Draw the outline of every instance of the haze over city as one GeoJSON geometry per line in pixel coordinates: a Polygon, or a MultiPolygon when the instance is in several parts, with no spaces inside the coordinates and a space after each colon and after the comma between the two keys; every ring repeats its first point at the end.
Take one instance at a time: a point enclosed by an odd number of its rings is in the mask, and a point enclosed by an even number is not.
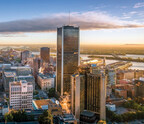
{"type": "Polygon", "coordinates": [[[81,30],[80,33],[80,38],[81,44],[140,44],[144,44],[144,39],[143,35],[144,31],[144,0],[101,0],[103,1],[95,0],[80,0],[76,1],[64,0],[60,1],[58,0],[50,1],[42,0],[44,1],[36,0],[30,0],[26,1],[22,0],[5,0],[0,2],[0,44],[56,44],[56,29],[62,25],[66,25],[70,24],[75,26],[79,26],[81,30]]]}

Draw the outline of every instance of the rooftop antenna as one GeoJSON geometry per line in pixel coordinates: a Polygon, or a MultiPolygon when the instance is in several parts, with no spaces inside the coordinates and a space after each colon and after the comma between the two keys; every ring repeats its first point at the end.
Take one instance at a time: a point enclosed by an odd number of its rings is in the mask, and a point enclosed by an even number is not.
{"type": "Polygon", "coordinates": [[[70,24],[70,10],[69,12],[69,26],[70,24]]]}

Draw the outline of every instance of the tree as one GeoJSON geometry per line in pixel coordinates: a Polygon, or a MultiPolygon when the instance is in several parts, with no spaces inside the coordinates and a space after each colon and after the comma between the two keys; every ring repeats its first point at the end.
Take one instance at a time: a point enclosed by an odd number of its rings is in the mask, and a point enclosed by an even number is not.
{"type": "MultiPolygon", "coordinates": [[[[28,117],[25,111],[24,110],[20,110],[16,111],[12,110],[14,111],[9,112],[11,113],[6,113],[4,117],[6,122],[22,122],[29,121],[28,117]]],[[[32,121],[32,118],[31,119],[32,121]]]]}
{"type": "Polygon", "coordinates": [[[33,93],[33,95],[38,95],[39,93],[36,89],[33,93]]]}
{"type": "Polygon", "coordinates": [[[14,121],[18,122],[27,121],[28,121],[28,118],[26,112],[24,110],[20,110],[18,111],[17,111],[13,113],[13,117],[14,121]]]}
{"type": "Polygon", "coordinates": [[[108,109],[106,109],[106,113],[107,119],[113,122],[127,122],[132,121],[136,119],[143,119],[144,117],[144,111],[138,111],[132,112],[128,112],[121,114],[120,115],[113,112],[108,109]]]}
{"type": "Polygon", "coordinates": [[[39,116],[38,120],[40,124],[53,124],[53,117],[49,111],[47,110],[45,110],[42,115],[39,116]]]}
{"type": "Polygon", "coordinates": [[[10,122],[13,121],[13,115],[10,113],[6,113],[4,116],[6,122],[10,122]]]}
{"type": "Polygon", "coordinates": [[[55,97],[55,88],[52,88],[48,90],[48,96],[51,97],[55,97]]]}

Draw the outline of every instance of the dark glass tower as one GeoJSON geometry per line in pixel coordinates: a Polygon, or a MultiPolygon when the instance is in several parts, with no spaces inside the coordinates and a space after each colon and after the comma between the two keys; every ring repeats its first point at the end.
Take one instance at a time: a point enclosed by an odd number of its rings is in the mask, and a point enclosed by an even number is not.
{"type": "Polygon", "coordinates": [[[79,64],[79,31],[79,27],[69,26],[64,26],[57,29],[57,74],[56,85],[56,89],[59,94],[59,95],[63,95],[67,92],[68,93],[70,93],[70,79],[71,75],[75,72],[79,64]]]}
{"type": "Polygon", "coordinates": [[[44,62],[49,63],[50,61],[50,48],[46,47],[42,47],[40,53],[41,58],[44,62]]]}

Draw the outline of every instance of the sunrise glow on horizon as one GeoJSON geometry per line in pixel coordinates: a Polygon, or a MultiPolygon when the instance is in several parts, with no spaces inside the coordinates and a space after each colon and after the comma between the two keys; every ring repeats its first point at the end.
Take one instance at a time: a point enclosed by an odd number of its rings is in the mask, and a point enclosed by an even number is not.
{"type": "Polygon", "coordinates": [[[88,2],[87,0],[74,2],[63,0],[65,1],[60,1],[56,0],[53,2],[49,1],[45,1],[41,2],[40,0],[29,0],[28,2],[24,1],[12,0],[6,0],[1,2],[0,7],[0,44],[56,44],[57,36],[56,32],[56,28],[62,25],[69,25],[69,9],[70,11],[70,25],[80,26],[80,40],[81,44],[107,44],[105,45],[112,44],[144,44],[144,35],[143,37],[144,29],[144,25],[143,21],[144,13],[143,1],[141,0],[130,1],[120,0],[117,1],[113,0],[108,1],[104,0],[103,2],[90,0],[88,2]],[[4,9],[4,5],[6,5],[8,9],[4,9]],[[80,5],[83,1],[83,6],[80,5]]]}

